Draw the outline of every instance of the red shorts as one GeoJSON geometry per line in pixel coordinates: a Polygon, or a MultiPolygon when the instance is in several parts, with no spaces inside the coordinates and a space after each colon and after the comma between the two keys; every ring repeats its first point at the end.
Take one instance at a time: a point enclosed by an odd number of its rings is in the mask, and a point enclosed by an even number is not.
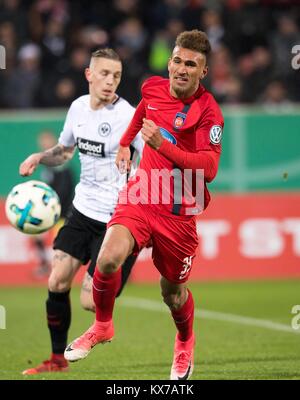
{"type": "Polygon", "coordinates": [[[153,246],[152,257],[155,266],[163,277],[173,283],[183,283],[187,280],[191,271],[193,260],[198,243],[198,238],[196,230],[196,224],[195,217],[186,219],[176,216],[167,216],[159,214],[157,209],[147,205],[118,204],[110,222],[107,224],[107,228],[115,224],[120,224],[128,228],[136,242],[136,246],[135,251],[139,251],[151,241],[153,246]]]}

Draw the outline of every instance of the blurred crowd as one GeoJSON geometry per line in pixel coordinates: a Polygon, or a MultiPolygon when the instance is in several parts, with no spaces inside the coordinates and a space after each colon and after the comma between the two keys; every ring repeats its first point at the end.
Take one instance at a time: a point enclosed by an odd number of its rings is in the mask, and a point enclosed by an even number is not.
{"type": "Polygon", "coordinates": [[[204,83],[220,103],[231,104],[247,103],[274,106],[287,105],[300,100],[300,69],[292,69],[292,47],[300,43],[300,0],[101,0],[93,1],[73,0],[0,0],[0,44],[6,48],[6,69],[0,71],[0,108],[66,107],[77,97],[88,92],[88,88],[83,72],[89,61],[91,52],[100,47],[111,46],[119,53],[124,63],[123,77],[118,93],[136,105],[140,99],[139,88],[144,79],[153,74],[167,76],[166,66],[177,35],[184,30],[197,28],[206,32],[212,45],[213,51],[209,61],[210,72],[204,83]]]}

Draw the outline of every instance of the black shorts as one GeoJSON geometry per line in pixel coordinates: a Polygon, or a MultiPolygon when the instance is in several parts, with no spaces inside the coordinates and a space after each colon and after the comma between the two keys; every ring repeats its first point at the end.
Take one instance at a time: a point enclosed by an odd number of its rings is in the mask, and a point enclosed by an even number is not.
{"type": "MultiPolygon", "coordinates": [[[[94,220],[82,214],[73,205],[67,215],[64,226],[59,231],[54,241],[53,249],[61,250],[66,253],[79,260],[84,265],[90,261],[87,271],[91,277],[93,276],[97,260],[98,254],[102,244],[106,231],[106,223],[94,220]]],[[[124,263],[123,268],[129,269],[129,273],[136,260],[137,256],[130,255],[124,263]]]]}

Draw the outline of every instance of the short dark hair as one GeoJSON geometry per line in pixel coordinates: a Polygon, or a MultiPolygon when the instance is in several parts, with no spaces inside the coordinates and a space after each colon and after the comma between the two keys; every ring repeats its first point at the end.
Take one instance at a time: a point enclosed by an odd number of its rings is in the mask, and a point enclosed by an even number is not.
{"type": "Polygon", "coordinates": [[[118,61],[122,62],[121,61],[120,56],[112,49],[110,48],[101,48],[103,49],[99,49],[93,52],[91,56],[93,58],[105,58],[118,61]]]}
{"type": "Polygon", "coordinates": [[[177,37],[176,40],[175,45],[184,48],[199,52],[207,56],[210,54],[211,50],[211,46],[207,36],[205,32],[194,29],[195,30],[181,32],[177,37]]]}

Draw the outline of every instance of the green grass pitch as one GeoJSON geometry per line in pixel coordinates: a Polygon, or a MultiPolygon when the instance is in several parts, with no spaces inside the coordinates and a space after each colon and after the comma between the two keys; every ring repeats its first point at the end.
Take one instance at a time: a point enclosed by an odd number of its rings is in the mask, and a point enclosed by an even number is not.
{"type": "MultiPolygon", "coordinates": [[[[72,365],[69,373],[55,373],[23,377],[20,371],[35,365],[49,356],[50,344],[44,310],[46,288],[0,288],[0,304],[6,308],[6,329],[0,329],[0,379],[15,380],[47,379],[106,380],[118,379],[125,380],[161,380],[168,379],[171,365],[175,328],[166,308],[161,303],[159,285],[128,285],[117,303],[114,314],[115,326],[115,337],[112,343],[95,347],[88,358],[72,365]]],[[[196,336],[195,367],[192,379],[217,380],[300,379],[300,327],[297,331],[291,329],[291,321],[294,316],[291,312],[293,306],[300,303],[300,281],[289,281],[216,283],[202,283],[189,285],[193,293],[196,309],[195,328],[196,336]]],[[[79,287],[72,289],[72,322],[69,338],[69,342],[89,327],[94,315],[81,309],[79,301],[79,287]]]]}

